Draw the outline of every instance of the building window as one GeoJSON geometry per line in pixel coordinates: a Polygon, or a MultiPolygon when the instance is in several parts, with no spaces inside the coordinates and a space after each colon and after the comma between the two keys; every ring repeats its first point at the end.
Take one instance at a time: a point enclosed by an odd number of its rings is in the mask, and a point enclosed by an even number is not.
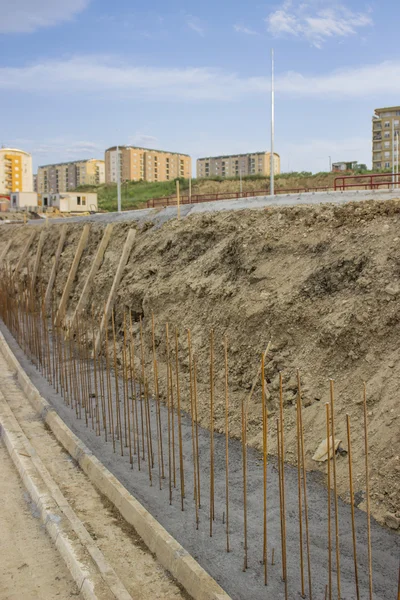
{"type": "Polygon", "coordinates": [[[390,156],[390,152],[385,152],[384,154],[385,158],[389,158],[390,156]]]}
{"type": "Polygon", "coordinates": [[[390,121],[385,121],[384,125],[386,129],[387,128],[390,128],[390,121]]]}
{"type": "Polygon", "coordinates": [[[85,206],[86,206],[86,198],[84,195],[82,198],[82,205],[85,206]]]}
{"type": "Polygon", "coordinates": [[[390,132],[385,132],[384,135],[385,138],[390,138],[390,132]]]}
{"type": "Polygon", "coordinates": [[[385,148],[389,148],[390,146],[390,142],[384,142],[384,146],[385,148]]]}
{"type": "Polygon", "coordinates": [[[77,198],[77,205],[80,206],[81,204],[81,198],[79,195],[77,198]]]}
{"type": "Polygon", "coordinates": [[[390,168],[390,162],[385,162],[385,168],[390,168]]]}

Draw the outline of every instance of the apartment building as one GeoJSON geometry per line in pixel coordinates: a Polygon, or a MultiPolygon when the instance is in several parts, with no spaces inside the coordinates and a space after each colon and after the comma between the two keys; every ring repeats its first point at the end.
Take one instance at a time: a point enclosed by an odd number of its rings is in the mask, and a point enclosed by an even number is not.
{"type": "Polygon", "coordinates": [[[89,159],[42,166],[38,167],[37,180],[37,189],[38,193],[63,193],[73,190],[82,185],[97,185],[105,183],[105,164],[103,160],[93,159],[89,159]]]}
{"type": "MultiPolygon", "coordinates": [[[[263,152],[213,157],[201,158],[197,160],[197,178],[205,178],[214,176],[227,177],[235,177],[253,175],[257,174],[270,176],[271,152],[263,152]]],[[[280,156],[274,152],[274,174],[280,174],[280,156]]]]}
{"type": "Polygon", "coordinates": [[[372,165],[374,171],[389,169],[393,171],[399,158],[400,120],[400,106],[375,109],[375,113],[372,119],[372,165]]]}
{"type": "Polygon", "coordinates": [[[14,192],[33,192],[33,187],[32,162],[32,158],[30,154],[21,150],[10,148],[0,148],[0,194],[8,195],[14,192]]]}
{"type": "MultiPolygon", "coordinates": [[[[131,146],[119,146],[120,160],[121,181],[138,181],[159,182],[171,180],[182,177],[188,179],[191,175],[191,157],[185,154],[149,149],[131,146]]],[[[118,162],[117,147],[111,147],[105,151],[105,161],[106,183],[117,183],[117,166],[118,162]]]]}

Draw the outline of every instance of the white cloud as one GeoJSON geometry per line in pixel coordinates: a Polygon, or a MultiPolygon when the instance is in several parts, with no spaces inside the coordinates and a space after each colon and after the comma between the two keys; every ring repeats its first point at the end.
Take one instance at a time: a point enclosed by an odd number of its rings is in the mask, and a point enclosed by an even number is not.
{"type": "Polygon", "coordinates": [[[266,20],[268,31],[276,37],[285,36],[292,36],[305,39],[318,48],[329,38],[338,37],[345,37],[356,35],[358,29],[373,24],[369,11],[355,13],[341,4],[333,5],[327,8],[323,6],[317,7],[320,3],[294,5],[292,0],[285,1],[282,7],[270,13],[266,20]]]}
{"type": "Polygon", "coordinates": [[[129,139],[129,143],[133,145],[135,145],[147,148],[153,147],[158,144],[158,140],[159,141],[157,137],[137,132],[133,137],[129,139]]]}
{"type": "Polygon", "coordinates": [[[312,138],[304,142],[300,143],[283,142],[279,144],[279,152],[282,160],[281,167],[282,172],[295,171],[310,171],[317,172],[329,170],[329,156],[333,162],[346,161],[351,161],[355,160],[360,163],[371,164],[371,142],[370,138],[358,137],[351,137],[349,138],[336,139],[323,138],[325,139],[312,138]]]}
{"type": "Polygon", "coordinates": [[[242,33],[248,35],[258,35],[258,32],[250,28],[240,25],[234,25],[234,30],[239,33],[242,33]]]}
{"type": "Polygon", "coordinates": [[[54,160],[65,160],[94,157],[101,157],[104,152],[104,147],[95,143],[87,141],[72,141],[68,139],[55,139],[51,140],[46,140],[39,144],[32,142],[24,145],[30,149],[35,156],[55,156],[54,160]]]}
{"type": "Polygon", "coordinates": [[[91,0],[0,0],[0,33],[32,32],[41,28],[50,27],[62,22],[70,20],[77,14],[85,9],[91,0]]]}
{"type": "Polygon", "coordinates": [[[187,15],[186,18],[186,22],[187,26],[201,36],[204,37],[205,33],[205,30],[203,25],[200,19],[199,18],[192,15],[187,15]]]}
{"type": "MultiPolygon", "coordinates": [[[[153,100],[196,101],[214,100],[219,101],[239,100],[244,97],[267,94],[270,88],[269,77],[251,77],[241,76],[234,72],[204,67],[172,68],[160,68],[128,65],[103,56],[83,56],[62,60],[45,62],[22,67],[0,67],[0,90],[44,94],[73,94],[78,93],[112,95],[120,97],[149,98],[153,100]]],[[[361,98],[367,95],[379,98],[379,102],[396,102],[395,98],[400,94],[400,59],[375,64],[338,70],[316,75],[293,72],[278,74],[276,78],[277,92],[294,96],[313,97],[326,96],[338,99],[361,98]]]]}

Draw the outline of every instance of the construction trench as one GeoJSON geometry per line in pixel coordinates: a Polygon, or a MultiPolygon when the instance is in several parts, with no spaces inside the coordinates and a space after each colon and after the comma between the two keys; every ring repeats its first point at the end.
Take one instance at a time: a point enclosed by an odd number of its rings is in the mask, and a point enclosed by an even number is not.
{"type": "MultiPolygon", "coordinates": [[[[351,370],[361,369],[350,353],[363,353],[358,339],[352,351],[347,338],[345,364],[332,360],[326,339],[301,353],[295,325],[313,331],[305,311],[285,330],[270,323],[267,313],[276,311],[285,278],[297,283],[301,276],[317,291],[316,313],[326,300],[346,307],[350,295],[372,294],[364,282],[371,260],[365,256],[367,238],[372,256],[377,256],[375,244],[394,239],[400,203],[393,201],[356,207],[299,209],[294,217],[288,210],[194,217],[185,223],[170,222],[162,227],[117,225],[105,235],[103,226],[53,225],[40,230],[27,226],[4,230],[0,252],[2,263],[1,303],[2,331],[8,344],[36,388],[91,451],[233,598],[293,598],[301,595],[318,598],[395,598],[398,587],[399,536],[373,519],[397,529],[398,513],[398,446],[398,417],[382,390],[386,385],[382,366],[365,361],[363,376],[351,377],[351,370]],[[278,252],[288,265],[288,239],[293,239],[294,220],[298,240],[290,252],[310,258],[314,269],[278,266],[283,281],[277,283],[273,261],[278,252]],[[268,311],[235,298],[234,279],[240,285],[244,279],[268,311]],[[329,460],[318,464],[311,458],[334,425],[336,454],[328,443],[329,460]],[[348,240],[346,263],[339,259],[332,233],[348,240]],[[378,438],[382,438],[391,460],[385,459],[386,471],[379,466],[378,438]],[[349,465],[353,465],[354,522],[349,502],[349,465]],[[252,268],[245,261],[261,252],[263,261],[252,268]],[[365,432],[369,432],[368,467],[365,463],[365,432]],[[333,260],[337,272],[332,276],[324,263],[333,260]],[[289,334],[293,342],[294,365],[288,365],[291,352],[289,334]],[[350,461],[347,424],[354,450],[350,461]],[[311,361],[317,349],[326,361],[311,361]],[[326,484],[328,476],[332,485],[329,504],[326,484]],[[226,424],[229,429],[229,455],[226,451],[226,424]],[[323,275],[316,283],[316,264],[323,275]],[[378,367],[381,390],[377,400],[378,367]],[[271,307],[272,290],[279,292],[271,307]],[[181,464],[185,491],[182,495],[181,464]],[[324,373],[314,372],[322,364],[324,373]]],[[[387,292],[385,320],[396,330],[391,294],[387,292]]],[[[389,395],[393,393],[395,366],[388,365],[389,395]]],[[[336,351],[343,351],[343,339],[335,337],[336,351]]],[[[340,310],[342,329],[351,328],[340,310]]],[[[382,331],[387,350],[392,338],[382,331]]]]}

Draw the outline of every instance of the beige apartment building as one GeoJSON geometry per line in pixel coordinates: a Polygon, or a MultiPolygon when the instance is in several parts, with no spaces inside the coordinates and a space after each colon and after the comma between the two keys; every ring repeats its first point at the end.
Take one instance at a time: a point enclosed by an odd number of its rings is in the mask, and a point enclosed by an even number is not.
{"type": "MultiPolygon", "coordinates": [[[[227,177],[238,177],[258,174],[268,176],[270,175],[271,152],[260,152],[258,153],[253,153],[202,158],[197,160],[197,178],[206,178],[214,176],[227,177]]],[[[280,156],[274,152],[274,174],[280,174],[280,156]]]]}
{"type": "Polygon", "coordinates": [[[14,192],[33,192],[33,187],[32,162],[32,158],[30,154],[21,150],[10,148],[0,148],[0,194],[8,195],[14,192]]]}
{"type": "Polygon", "coordinates": [[[372,145],[373,149],[372,164],[374,171],[389,169],[393,171],[399,159],[400,121],[400,106],[375,109],[375,113],[372,119],[372,145]]]}
{"type": "Polygon", "coordinates": [[[92,159],[76,161],[42,166],[38,167],[37,180],[37,189],[38,193],[61,193],[71,191],[82,185],[99,185],[105,182],[105,165],[104,160],[92,159]]]}
{"type": "MultiPolygon", "coordinates": [[[[120,159],[121,181],[138,181],[159,182],[171,180],[178,178],[189,178],[191,175],[191,157],[185,154],[142,148],[131,146],[119,146],[120,159]]],[[[106,183],[117,183],[117,147],[113,147],[106,150],[105,155],[105,161],[106,183]]]]}

